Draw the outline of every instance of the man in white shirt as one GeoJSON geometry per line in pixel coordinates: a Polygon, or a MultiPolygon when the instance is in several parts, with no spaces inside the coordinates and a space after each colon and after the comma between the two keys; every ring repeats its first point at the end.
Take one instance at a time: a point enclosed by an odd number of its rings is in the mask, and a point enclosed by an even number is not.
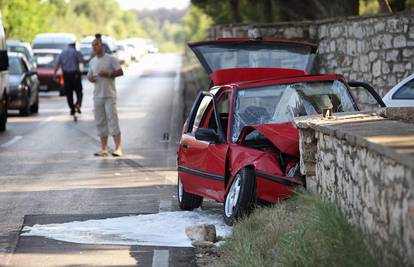
{"type": "Polygon", "coordinates": [[[117,157],[122,156],[121,143],[121,135],[116,106],[116,97],[115,78],[123,75],[123,71],[119,64],[118,60],[114,57],[105,53],[101,38],[97,38],[92,43],[92,48],[96,56],[90,61],[87,77],[90,82],[94,83],[94,111],[97,130],[101,143],[101,149],[93,155],[103,157],[108,155],[108,151],[107,144],[109,135],[113,136],[115,145],[115,149],[112,153],[112,155],[117,157]]]}

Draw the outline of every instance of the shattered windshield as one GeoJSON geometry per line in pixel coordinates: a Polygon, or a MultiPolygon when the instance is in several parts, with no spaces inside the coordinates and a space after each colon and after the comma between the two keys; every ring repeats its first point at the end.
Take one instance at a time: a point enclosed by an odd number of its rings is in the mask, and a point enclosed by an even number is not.
{"type": "Polygon", "coordinates": [[[236,142],[243,127],[248,125],[291,122],[295,117],[307,115],[321,114],[323,109],[332,108],[333,112],[348,112],[355,111],[356,107],[352,99],[346,86],[341,82],[337,80],[333,81],[327,81],[305,82],[286,84],[280,84],[248,89],[239,90],[236,97],[235,102],[234,115],[232,125],[232,141],[236,142]]]}

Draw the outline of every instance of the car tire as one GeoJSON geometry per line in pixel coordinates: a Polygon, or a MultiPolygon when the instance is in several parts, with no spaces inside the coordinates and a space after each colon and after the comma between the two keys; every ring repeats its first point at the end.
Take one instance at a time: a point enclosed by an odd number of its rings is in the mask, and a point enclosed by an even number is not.
{"type": "Polygon", "coordinates": [[[65,92],[64,88],[60,88],[59,91],[59,96],[65,96],[65,92]]]}
{"type": "Polygon", "coordinates": [[[2,132],[6,130],[6,126],[8,114],[7,105],[7,96],[4,95],[2,99],[0,99],[0,132],[2,132]]]}
{"type": "Polygon", "coordinates": [[[26,116],[30,115],[30,97],[27,91],[26,90],[23,94],[22,100],[23,98],[24,100],[24,106],[20,109],[19,110],[19,114],[22,116],[26,116]]]}
{"type": "Polygon", "coordinates": [[[256,181],[254,169],[246,167],[240,170],[236,175],[233,181],[225,200],[224,205],[223,214],[225,223],[231,226],[237,220],[244,216],[249,214],[253,209],[255,204],[256,198],[256,181]]]}
{"type": "Polygon", "coordinates": [[[203,199],[203,197],[187,192],[185,190],[180,178],[178,176],[178,183],[177,190],[178,196],[177,194],[178,204],[179,208],[183,210],[192,210],[201,206],[203,199]]]}
{"type": "Polygon", "coordinates": [[[35,103],[31,106],[30,111],[33,113],[38,113],[39,105],[39,93],[37,92],[36,94],[35,103]]]}

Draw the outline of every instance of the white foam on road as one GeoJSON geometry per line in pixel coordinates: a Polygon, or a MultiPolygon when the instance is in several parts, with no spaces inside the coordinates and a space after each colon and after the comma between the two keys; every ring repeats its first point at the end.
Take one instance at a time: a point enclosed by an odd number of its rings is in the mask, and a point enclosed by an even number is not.
{"type": "Polygon", "coordinates": [[[231,228],[225,224],[220,214],[199,210],[201,211],[188,211],[162,212],[155,214],[139,215],[105,219],[99,220],[77,221],[59,224],[35,225],[32,227],[24,226],[22,236],[40,236],[57,240],[75,243],[88,244],[106,244],[129,245],[163,246],[176,247],[191,247],[191,242],[185,233],[185,228],[190,225],[203,223],[214,224],[216,228],[217,235],[224,236],[228,236],[231,232],[231,228]]]}
{"type": "Polygon", "coordinates": [[[20,136],[15,136],[14,138],[7,142],[1,145],[0,146],[1,147],[5,148],[8,147],[17,142],[24,137],[20,136]]]}

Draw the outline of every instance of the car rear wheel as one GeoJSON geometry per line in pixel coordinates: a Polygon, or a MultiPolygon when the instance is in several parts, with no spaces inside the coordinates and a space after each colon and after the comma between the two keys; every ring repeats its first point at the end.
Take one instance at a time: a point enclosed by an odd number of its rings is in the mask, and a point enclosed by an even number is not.
{"type": "Polygon", "coordinates": [[[59,96],[65,96],[65,92],[64,88],[60,88],[59,91],[59,96]]]}
{"type": "Polygon", "coordinates": [[[22,98],[24,105],[19,111],[20,115],[24,116],[28,116],[30,113],[30,97],[27,91],[24,91],[22,98]]]}
{"type": "Polygon", "coordinates": [[[180,209],[187,210],[192,210],[201,206],[203,199],[202,197],[185,191],[184,186],[182,183],[180,178],[178,177],[178,204],[180,209]]]}
{"type": "Polygon", "coordinates": [[[231,225],[237,220],[245,215],[248,215],[252,210],[254,206],[256,198],[255,191],[256,193],[256,183],[255,178],[254,169],[250,168],[244,168],[239,171],[233,181],[225,200],[224,207],[224,212],[223,216],[226,224],[231,225]]]}
{"type": "Polygon", "coordinates": [[[2,132],[6,130],[7,116],[7,97],[4,95],[2,99],[0,99],[0,132],[2,132]]]}

